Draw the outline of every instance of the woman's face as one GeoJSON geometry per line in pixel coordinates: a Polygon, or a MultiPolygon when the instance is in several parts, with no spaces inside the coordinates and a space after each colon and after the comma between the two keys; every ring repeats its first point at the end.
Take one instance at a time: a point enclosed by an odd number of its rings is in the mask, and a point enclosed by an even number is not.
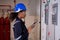
{"type": "Polygon", "coordinates": [[[25,18],[26,16],[26,11],[21,11],[23,12],[19,12],[18,15],[20,18],[25,18]]]}

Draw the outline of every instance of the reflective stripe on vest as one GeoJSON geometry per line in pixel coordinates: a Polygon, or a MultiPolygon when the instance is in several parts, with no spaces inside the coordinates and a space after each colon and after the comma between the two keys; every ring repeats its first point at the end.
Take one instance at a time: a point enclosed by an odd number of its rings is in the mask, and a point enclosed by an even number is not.
{"type": "Polygon", "coordinates": [[[21,34],[19,37],[14,40],[19,40],[22,36],[21,34]]]}

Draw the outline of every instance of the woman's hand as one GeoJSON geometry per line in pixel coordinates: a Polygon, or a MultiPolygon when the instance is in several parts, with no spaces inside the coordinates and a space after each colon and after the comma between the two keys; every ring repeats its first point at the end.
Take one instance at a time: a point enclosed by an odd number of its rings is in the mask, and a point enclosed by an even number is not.
{"type": "Polygon", "coordinates": [[[35,26],[38,20],[36,20],[32,25],[28,27],[28,31],[30,34],[31,31],[35,26]]]}
{"type": "Polygon", "coordinates": [[[32,29],[30,25],[28,28],[28,32],[30,33],[32,29]]]}
{"type": "Polygon", "coordinates": [[[28,32],[30,33],[35,26],[35,24],[32,24],[32,25],[28,27],[28,32]]]}

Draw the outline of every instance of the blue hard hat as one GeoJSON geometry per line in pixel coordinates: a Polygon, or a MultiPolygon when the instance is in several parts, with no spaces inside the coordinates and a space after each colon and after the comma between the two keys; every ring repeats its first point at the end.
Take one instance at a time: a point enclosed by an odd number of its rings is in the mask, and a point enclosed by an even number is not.
{"type": "Polygon", "coordinates": [[[23,10],[24,11],[26,11],[26,7],[23,3],[20,3],[16,4],[16,5],[14,9],[14,12],[19,12],[23,10]]]}

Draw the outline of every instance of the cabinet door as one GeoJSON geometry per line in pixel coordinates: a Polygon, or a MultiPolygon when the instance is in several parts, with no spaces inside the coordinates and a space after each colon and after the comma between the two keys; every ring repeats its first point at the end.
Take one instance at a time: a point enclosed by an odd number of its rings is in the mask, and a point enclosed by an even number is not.
{"type": "Polygon", "coordinates": [[[10,22],[7,16],[5,19],[5,40],[10,40],[10,22]]]}
{"type": "Polygon", "coordinates": [[[0,40],[4,40],[4,18],[2,16],[0,19],[0,40]]]}

